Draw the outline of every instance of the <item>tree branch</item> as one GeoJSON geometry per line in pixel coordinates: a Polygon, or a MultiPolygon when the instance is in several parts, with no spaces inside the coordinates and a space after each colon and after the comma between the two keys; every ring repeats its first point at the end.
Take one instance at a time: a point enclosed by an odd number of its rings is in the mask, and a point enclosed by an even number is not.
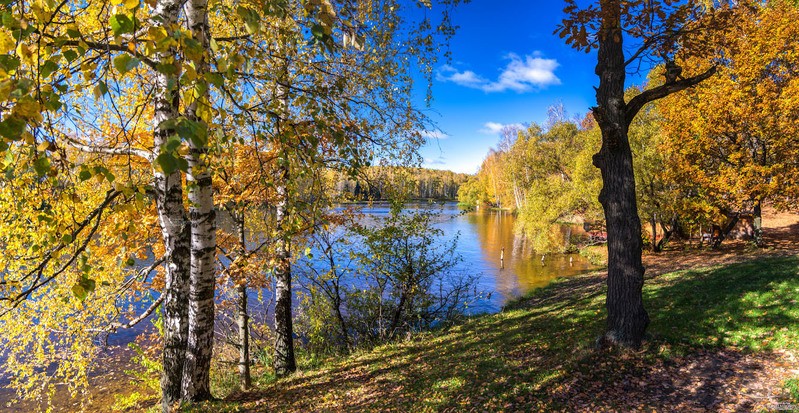
{"type": "Polygon", "coordinates": [[[118,148],[88,145],[72,137],[67,136],[64,138],[68,141],[69,145],[83,152],[122,156],[138,156],[150,162],[154,161],[153,154],[145,150],[128,147],[122,147],[118,148]]]}
{"type": "Polygon", "coordinates": [[[154,301],[149,308],[136,318],[132,320],[125,324],[123,324],[116,322],[112,323],[107,329],[108,332],[116,332],[116,330],[122,328],[124,329],[131,328],[151,315],[163,301],[166,295],[167,294],[163,293],[154,301]]]}
{"type": "Polygon", "coordinates": [[[702,74],[696,76],[665,84],[645,91],[628,102],[626,106],[626,122],[628,126],[640,110],[648,103],[654,101],[696,85],[709,78],[716,73],[717,67],[714,65],[702,74]]]}

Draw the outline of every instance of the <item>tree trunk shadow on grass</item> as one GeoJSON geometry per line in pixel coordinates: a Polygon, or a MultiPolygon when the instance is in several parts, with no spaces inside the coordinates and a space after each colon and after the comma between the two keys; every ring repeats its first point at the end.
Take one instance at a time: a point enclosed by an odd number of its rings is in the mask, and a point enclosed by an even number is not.
{"type": "Polygon", "coordinates": [[[771,347],[779,349],[783,342],[796,343],[792,331],[799,331],[798,321],[791,307],[778,305],[795,298],[799,257],[773,258],[652,278],[645,289],[646,301],[653,315],[652,333],[642,352],[614,352],[590,350],[592,339],[602,331],[601,283],[601,275],[566,280],[530,298],[521,311],[472,319],[463,324],[408,343],[364,356],[354,363],[283,382],[235,400],[297,411],[323,408],[317,403],[338,394],[336,403],[325,408],[346,411],[378,410],[382,411],[424,407],[439,410],[492,406],[502,409],[582,411],[621,410],[653,408],[664,411],[718,410],[749,411],[768,402],[769,391],[777,393],[784,370],[780,353],[750,351],[753,341],[734,335],[721,340],[726,332],[782,331],[783,339],[771,347]],[[748,316],[744,313],[759,305],[768,316],[748,316]],[[674,350],[672,355],[662,352],[663,348],[674,350]],[[745,350],[731,349],[730,344],[745,350]]]}

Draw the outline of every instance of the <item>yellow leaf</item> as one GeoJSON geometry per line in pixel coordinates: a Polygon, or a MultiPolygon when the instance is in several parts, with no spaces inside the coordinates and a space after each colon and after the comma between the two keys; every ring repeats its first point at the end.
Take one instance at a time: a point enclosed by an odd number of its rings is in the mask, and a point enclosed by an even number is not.
{"type": "Polygon", "coordinates": [[[15,49],[16,45],[15,41],[7,29],[3,28],[0,31],[0,54],[5,54],[15,49]]]}

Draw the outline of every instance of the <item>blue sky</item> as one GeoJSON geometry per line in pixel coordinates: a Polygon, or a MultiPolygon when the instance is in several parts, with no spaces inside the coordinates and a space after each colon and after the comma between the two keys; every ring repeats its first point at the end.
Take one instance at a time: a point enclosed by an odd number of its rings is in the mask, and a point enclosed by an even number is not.
{"type": "Polygon", "coordinates": [[[470,3],[459,6],[452,14],[453,23],[460,27],[451,42],[452,61],[439,63],[433,85],[434,100],[428,114],[445,135],[438,139],[432,139],[422,150],[426,167],[470,173],[475,173],[490,147],[496,146],[499,137],[498,128],[502,125],[545,121],[547,106],[562,102],[569,114],[585,114],[594,102],[594,87],[598,82],[594,72],[596,55],[576,51],[565,44],[553,31],[562,18],[563,1],[474,0],[470,3]]]}

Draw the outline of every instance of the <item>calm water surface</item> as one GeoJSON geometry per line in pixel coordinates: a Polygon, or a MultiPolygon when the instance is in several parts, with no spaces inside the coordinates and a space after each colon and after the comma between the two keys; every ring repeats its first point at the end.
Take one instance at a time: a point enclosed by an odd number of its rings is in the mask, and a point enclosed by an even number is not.
{"type": "MultiPolygon", "coordinates": [[[[472,309],[471,313],[490,312],[497,312],[508,300],[516,298],[533,289],[545,286],[556,278],[581,274],[598,268],[589,263],[586,259],[576,254],[547,254],[542,262],[542,255],[532,250],[524,239],[514,234],[515,218],[513,214],[502,211],[482,211],[464,212],[454,203],[446,203],[441,205],[421,204],[412,204],[409,208],[441,208],[441,216],[437,225],[442,229],[447,238],[458,236],[457,252],[463,259],[460,270],[479,276],[477,289],[491,297],[479,301],[472,309]],[[501,252],[504,247],[504,269],[500,261],[501,252]]],[[[375,205],[363,209],[364,213],[377,216],[386,215],[390,212],[387,205],[375,205]]]]}

